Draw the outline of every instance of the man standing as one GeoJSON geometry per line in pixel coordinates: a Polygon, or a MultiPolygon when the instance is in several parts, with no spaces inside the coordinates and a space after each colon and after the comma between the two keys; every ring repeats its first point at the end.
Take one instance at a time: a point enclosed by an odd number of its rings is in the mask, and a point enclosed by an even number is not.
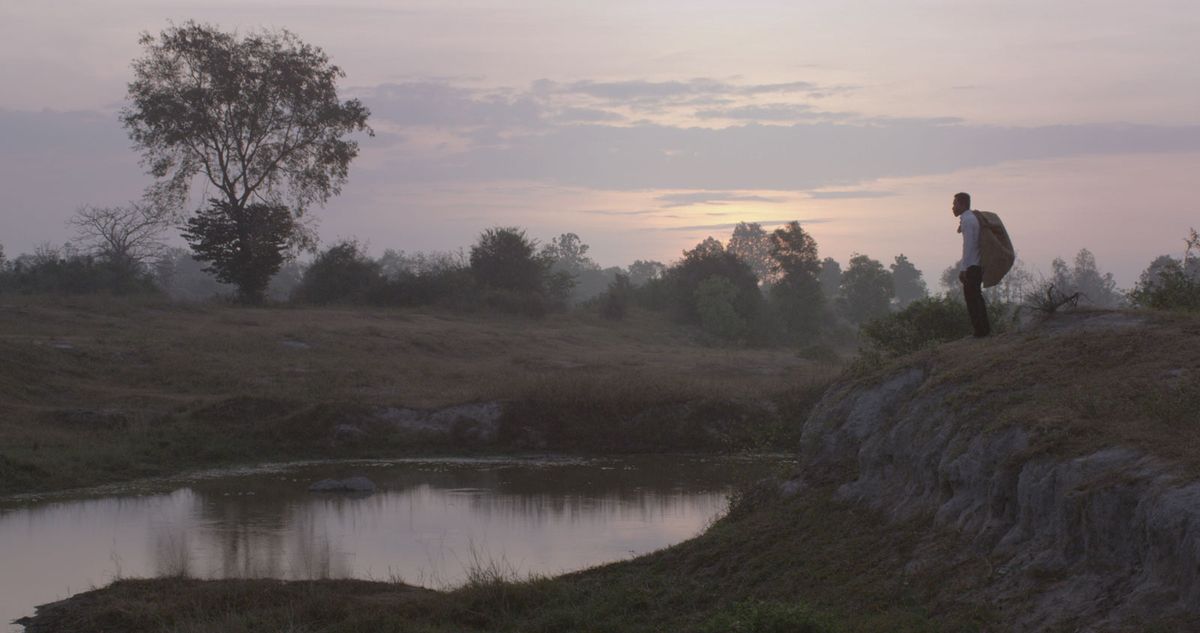
{"type": "Polygon", "coordinates": [[[962,258],[960,264],[959,280],[963,285],[964,296],[975,337],[987,337],[990,331],[986,308],[982,293],[983,274],[981,264],[980,233],[980,222],[977,215],[970,210],[971,204],[970,195],[966,193],[959,193],[954,196],[952,208],[953,214],[959,218],[959,231],[963,238],[962,258]]]}

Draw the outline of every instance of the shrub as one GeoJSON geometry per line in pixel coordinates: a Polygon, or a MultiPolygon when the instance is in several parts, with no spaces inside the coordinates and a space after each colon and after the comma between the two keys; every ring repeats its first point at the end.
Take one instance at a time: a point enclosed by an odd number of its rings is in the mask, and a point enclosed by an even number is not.
{"type": "Polygon", "coordinates": [[[379,292],[384,282],[380,265],[368,257],[356,241],[342,241],[321,252],[305,271],[293,295],[296,300],[307,303],[322,304],[345,302],[362,302],[371,295],[379,292]]]}
{"type": "Polygon", "coordinates": [[[860,333],[866,344],[875,351],[890,356],[897,356],[913,352],[933,344],[958,339],[973,333],[965,304],[946,296],[917,299],[901,311],[867,322],[861,326],[860,333]]]}
{"type": "Polygon", "coordinates": [[[623,320],[627,311],[632,289],[629,276],[617,272],[615,279],[609,284],[607,289],[600,299],[599,308],[600,315],[605,319],[614,320],[623,320]]]}
{"type": "Polygon", "coordinates": [[[1195,311],[1200,310],[1200,279],[1186,274],[1182,267],[1175,264],[1138,284],[1129,294],[1129,299],[1135,306],[1153,309],[1195,311]]]}
{"type": "Polygon", "coordinates": [[[526,237],[525,231],[512,227],[498,227],[485,230],[470,251],[470,267],[476,279],[482,286],[513,291],[537,292],[542,288],[543,278],[548,271],[551,261],[537,255],[537,242],[526,237]]]}
{"type": "Polygon", "coordinates": [[[738,297],[738,288],[727,278],[714,275],[701,282],[695,292],[695,305],[704,331],[717,337],[729,340],[740,338],[746,334],[747,322],[738,312],[736,305],[738,297]]]}
{"type": "Polygon", "coordinates": [[[0,268],[0,292],[12,292],[22,294],[77,294],[108,293],[117,295],[148,294],[158,293],[158,289],[149,272],[136,262],[110,260],[100,257],[79,254],[68,249],[64,252],[54,248],[44,247],[33,255],[22,255],[0,268]]]}
{"type": "MultiPolygon", "coordinates": [[[[719,242],[710,238],[685,253],[682,260],[666,271],[660,289],[664,295],[661,299],[677,318],[686,322],[704,324],[698,300],[702,293],[697,292],[702,284],[715,276],[725,279],[735,291],[728,299],[736,315],[745,322],[756,321],[763,306],[763,298],[758,286],[758,280],[749,266],[734,254],[725,250],[719,242]]],[[[647,283],[647,290],[658,284],[647,283]]]]}

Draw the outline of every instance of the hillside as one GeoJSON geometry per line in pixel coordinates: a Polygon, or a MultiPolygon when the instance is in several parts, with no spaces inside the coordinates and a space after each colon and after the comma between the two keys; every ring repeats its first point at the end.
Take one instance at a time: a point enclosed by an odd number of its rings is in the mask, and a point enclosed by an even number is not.
{"type": "Polygon", "coordinates": [[[802,433],[801,468],[789,478],[764,483],[734,499],[730,514],[696,539],[646,557],[548,580],[514,581],[482,574],[464,589],[447,593],[419,591],[388,583],[158,580],[122,582],[42,609],[32,629],[227,631],[299,628],[307,630],[522,631],[1171,631],[1200,630],[1200,486],[1196,452],[1200,375],[1200,322],[1196,318],[1128,313],[1076,313],[989,340],[954,342],[836,382],[808,417],[793,420],[802,433]]]}

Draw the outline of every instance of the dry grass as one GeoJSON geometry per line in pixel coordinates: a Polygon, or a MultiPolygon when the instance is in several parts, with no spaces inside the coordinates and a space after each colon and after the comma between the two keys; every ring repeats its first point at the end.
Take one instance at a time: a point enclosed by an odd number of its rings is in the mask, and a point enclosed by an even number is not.
{"type": "Polygon", "coordinates": [[[1021,424],[1036,431],[1040,444],[1037,449],[1068,455],[1081,454],[1112,446],[1129,446],[1200,471],[1200,317],[1144,312],[1079,312],[1062,314],[1023,332],[1012,332],[985,341],[961,340],[897,361],[904,364],[921,363],[933,369],[933,384],[955,383],[963,386],[956,403],[992,425],[1021,424]]]}
{"type": "Polygon", "coordinates": [[[321,454],[315,435],[304,448],[305,433],[330,423],[339,408],[389,406],[428,408],[479,401],[558,402],[599,411],[619,404],[646,406],[705,398],[757,401],[784,398],[797,389],[825,383],[838,368],[799,358],[793,351],[716,348],[697,343],[696,334],[650,313],[633,313],[626,322],[610,323],[588,314],[557,315],[538,321],[512,317],[385,309],[257,309],[210,305],[190,306],[100,298],[38,298],[0,297],[0,489],[0,493],[79,485],[165,472],[174,468],[270,458],[340,456],[321,454]],[[242,442],[220,445],[218,432],[242,442]]]}

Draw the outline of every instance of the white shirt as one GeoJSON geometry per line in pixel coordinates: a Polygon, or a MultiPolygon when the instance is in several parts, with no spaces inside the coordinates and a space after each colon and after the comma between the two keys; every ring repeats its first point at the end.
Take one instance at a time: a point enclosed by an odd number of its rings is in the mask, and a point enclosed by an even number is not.
{"type": "Polygon", "coordinates": [[[959,230],[963,237],[962,259],[960,261],[960,270],[965,272],[969,266],[981,266],[980,239],[980,225],[977,215],[969,209],[959,216],[960,224],[959,230]]]}

